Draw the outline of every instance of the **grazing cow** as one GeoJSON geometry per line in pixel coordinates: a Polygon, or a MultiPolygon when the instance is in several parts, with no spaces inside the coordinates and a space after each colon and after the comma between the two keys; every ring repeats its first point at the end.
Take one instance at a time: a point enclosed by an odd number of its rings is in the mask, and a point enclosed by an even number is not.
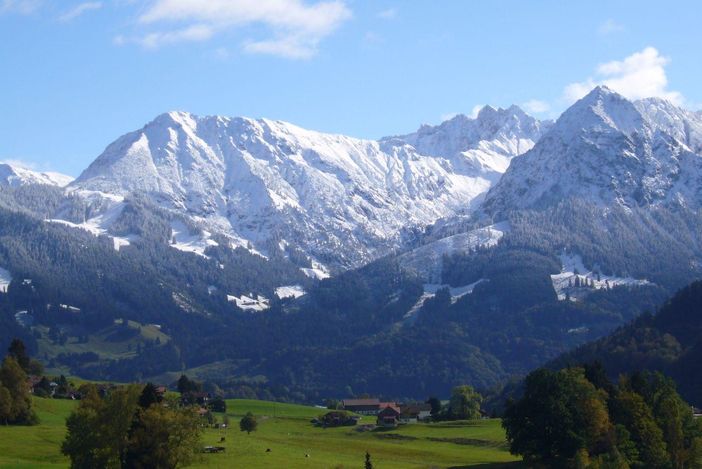
{"type": "Polygon", "coordinates": [[[267,453],[271,452],[271,450],[272,449],[268,448],[266,450],[267,453]]]}
{"type": "Polygon", "coordinates": [[[220,440],[220,442],[225,442],[225,437],[221,437],[220,440]]]}

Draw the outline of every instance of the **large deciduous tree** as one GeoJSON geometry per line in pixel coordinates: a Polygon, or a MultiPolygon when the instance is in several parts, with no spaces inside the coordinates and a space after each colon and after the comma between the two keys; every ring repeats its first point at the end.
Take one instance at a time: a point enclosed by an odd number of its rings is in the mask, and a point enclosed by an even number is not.
{"type": "Polygon", "coordinates": [[[100,397],[95,386],[87,386],[84,398],[67,420],[67,435],[62,446],[62,452],[71,458],[71,467],[76,469],[100,467],[105,468],[137,468],[172,469],[184,466],[192,462],[199,447],[200,433],[198,416],[191,407],[180,408],[172,401],[167,407],[154,398],[153,386],[128,385],[110,390],[105,397],[100,397]]]}

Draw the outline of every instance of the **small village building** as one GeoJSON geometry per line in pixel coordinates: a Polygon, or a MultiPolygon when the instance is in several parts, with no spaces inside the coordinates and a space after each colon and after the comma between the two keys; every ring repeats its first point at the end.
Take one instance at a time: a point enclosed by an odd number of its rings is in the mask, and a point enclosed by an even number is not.
{"type": "Polygon", "coordinates": [[[393,428],[398,426],[400,415],[400,408],[393,404],[391,405],[387,405],[381,409],[378,413],[377,418],[377,423],[378,427],[393,428]]]}
{"type": "Polygon", "coordinates": [[[423,421],[427,421],[431,419],[431,406],[427,404],[405,404],[400,406],[400,416],[399,421],[402,423],[415,423],[423,421]]]}

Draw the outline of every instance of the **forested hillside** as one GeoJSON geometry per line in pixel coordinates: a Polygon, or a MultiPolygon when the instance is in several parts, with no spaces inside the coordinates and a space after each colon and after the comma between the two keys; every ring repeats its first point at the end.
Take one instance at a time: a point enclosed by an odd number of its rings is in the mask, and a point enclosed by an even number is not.
{"type": "Polygon", "coordinates": [[[602,339],[575,349],[554,361],[550,366],[559,367],[569,363],[599,361],[604,364],[609,375],[615,377],[620,373],[647,370],[661,371],[675,380],[682,396],[687,400],[698,406],[702,405],[702,282],[698,281],[680,290],[677,294],[664,304],[656,314],[646,314],[602,339]]]}

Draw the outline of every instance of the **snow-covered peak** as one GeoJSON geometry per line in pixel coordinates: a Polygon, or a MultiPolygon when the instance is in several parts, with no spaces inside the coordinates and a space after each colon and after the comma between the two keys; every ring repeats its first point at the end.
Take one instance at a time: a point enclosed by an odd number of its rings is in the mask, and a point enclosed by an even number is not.
{"type": "Polygon", "coordinates": [[[14,187],[32,184],[39,184],[63,187],[69,184],[73,179],[73,177],[54,172],[39,172],[17,165],[6,163],[0,163],[0,185],[5,185],[14,187]]]}
{"type": "Polygon", "coordinates": [[[493,187],[486,197],[483,207],[487,212],[495,214],[512,209],[541,207],[554,204],[564,198],[577,197],[602,206],[617,204],[629,207],[665,203],[671,203],[692,207],[702,207],[702,123],[696,114],[679,108],[666,101],[654,98],[633,102],[605,87],[597,87],[563,113],[548,133],[527,153],[514,159],[510,167],[498,184],[493,187]]]}
{"type": "Polygon", "coordinates": [[[564,134],[577,135],[578,133],[595,131],[602,132],[612,131],[621,132],[629,135],[642,127],[643,119],[641,114],[632,102],[605,86],[597,86],[592,91],[575,103],[563,113],[554,126],[554,130],[564,134]]]}

